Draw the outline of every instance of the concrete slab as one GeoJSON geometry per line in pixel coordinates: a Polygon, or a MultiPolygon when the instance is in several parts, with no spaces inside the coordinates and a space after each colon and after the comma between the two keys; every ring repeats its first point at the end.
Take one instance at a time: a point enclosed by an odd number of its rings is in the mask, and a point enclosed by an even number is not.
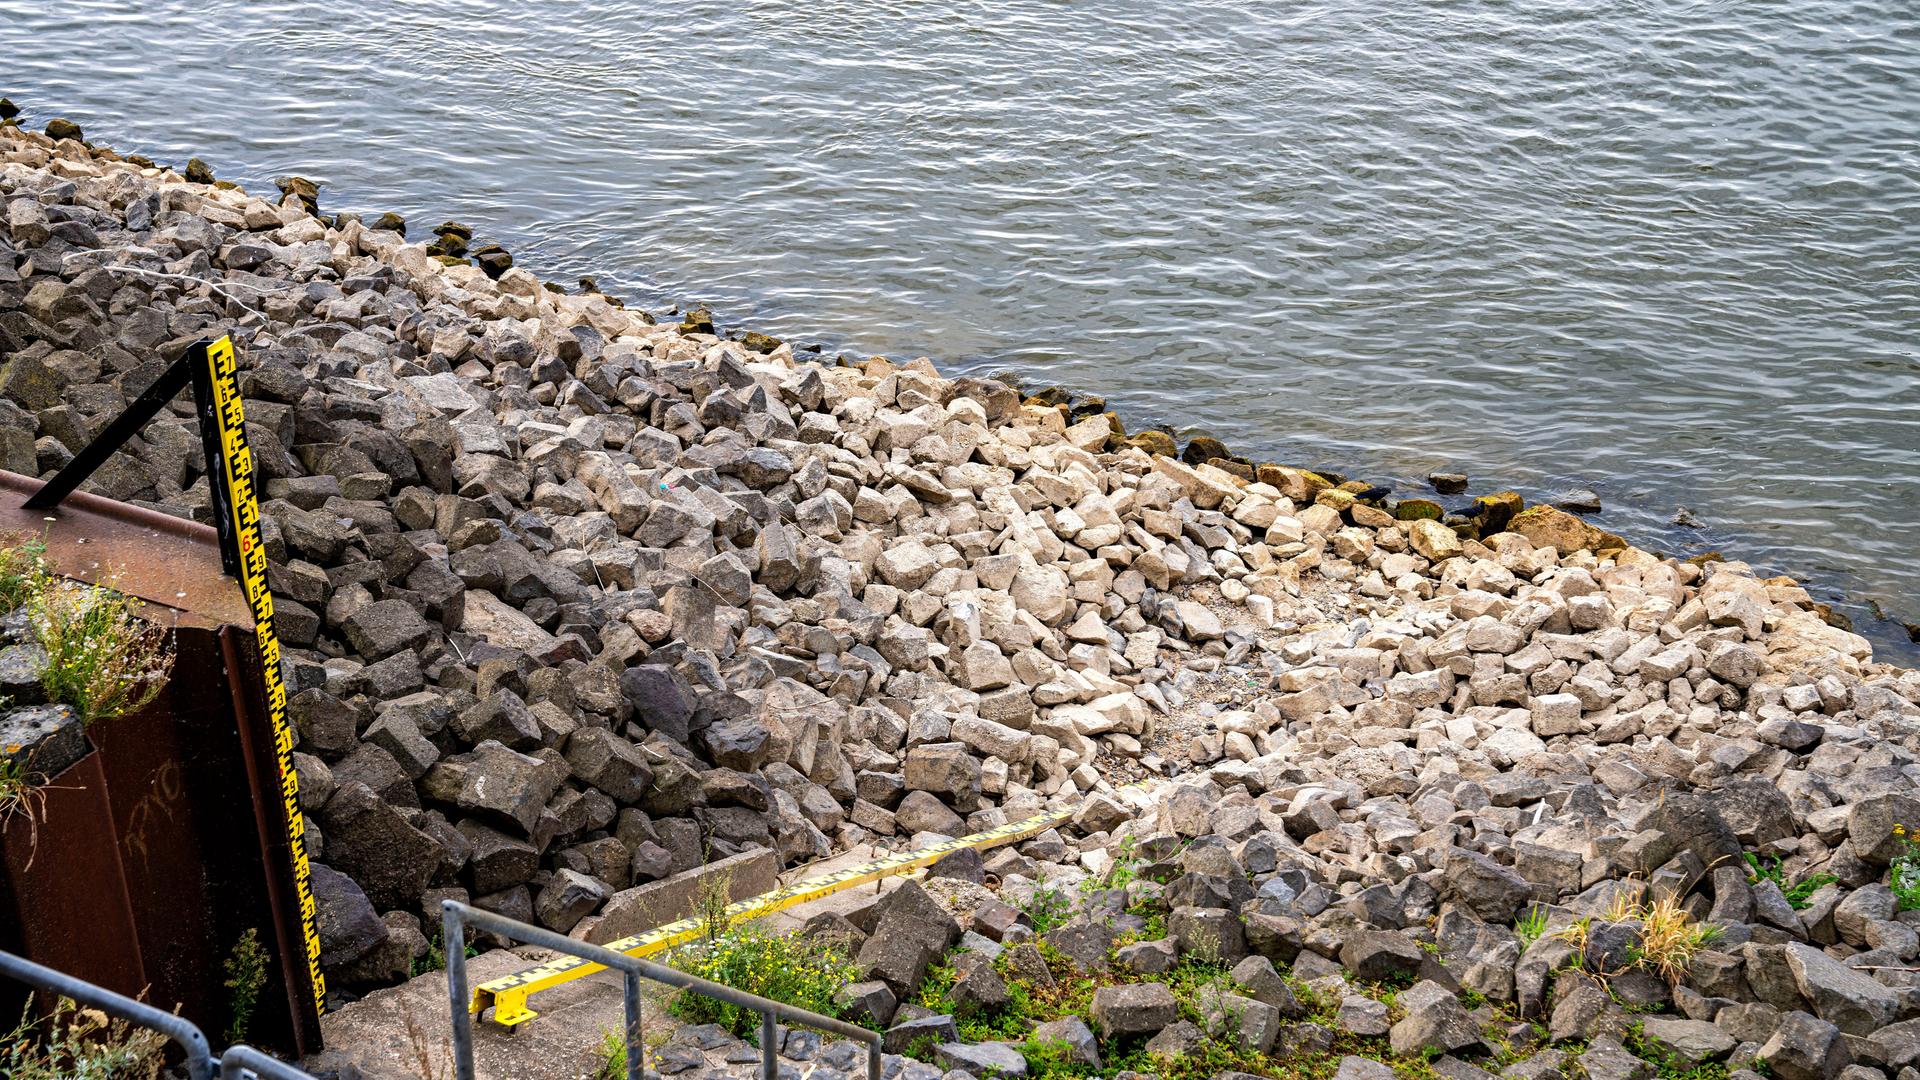
{"type": "MultiPolygon", "coordinates": [[[[328,1050],[309,1061],[315,1067],[353,1063],[368,1080],[445,1080],[452,1077],[451,1032],[445,973],[436,971],[374,994],[322,1017],[322,1032],[328,1050]]],[[[476,1075],[479,1080],[586,1080],[594,1075],[604,1034],[623,1025],[622,979],[603,971],[540,994],[537,1004],[541,1018],[510,1032],[477,1020],[474,1026],[476,1075]]],[[[495,950],[468,960],[468,980],[475,983],[507,975],[552,958],[544,949],[495,950]]],[[[642,1011],[646,1030],[671,1030],[679,1025],[665,1014],[660,996],[650,993],[642,1011]]]]}

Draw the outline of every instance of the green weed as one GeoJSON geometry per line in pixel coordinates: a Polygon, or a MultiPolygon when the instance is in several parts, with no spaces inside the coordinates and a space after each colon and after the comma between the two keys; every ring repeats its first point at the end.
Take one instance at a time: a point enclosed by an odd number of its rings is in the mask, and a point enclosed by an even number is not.
{"type": "Polygon", "coordinates": [[[1043,935],[1065,924],[1072,917],[1073,905],[1071,898],[1060,890],[1048,885],[1042,885],[1037,888],[1021,908],[1031,921],[1036,936],[1043,935]]]}
{"type": "MultiPolygon", "coordinates": [[[[755,924],[734,927],[718,938],[698,944],[675,957],[674,966],[692,975],[837,1019],[842,1012],[833,995],[845,985],[859,980],[859,969],[840,948],[796,936],[771,933],[755,924]]],[[[759,1013],[697,994],[685,991],[674,998],[668,1011],[689,1023],[717,1023],[741,1037],[757,1037],[759,1013]]]]}
{"type": "Polygon", "coordinates": [[[26,604],[36,637],[49,658],[41,680],[49,702],[69,704],[86,724],[136,711],[156,697],[165,684],[173,658],[166,627],[144,621],[135,614],[136,600],[126,594],[80,582],[60,581],[29,597],[26,604]]]}
{"type": "Polygon", "coordinates": [[[268,981],[267,971],[270,961],[267,950],[260,944],[258,930],[250,927],[239,937],[224,964],[225,979],[223,984],[228,994],[229,1023],[224,1040],[229,1044],[245,1042],[260,993],[268,981]]]}
{"type": "Polygon", "coordinates": [[[1545,908],[1537,905],[1530,905],[1517,921],[1514,928],[1516,934],[1519,938],[1523,949],[1529,948],[1547,933],[1549,926],[1549,913],[1545,908]]]}
{"type": "Polygon", "coordinates": [[[1839,880],[1834,875],[1825,873],[1814,874],[1793,883],[1787,881],[1780,857],[1774,856],[1765,862],[1753,852],[1745,852],[1744,856],[1749,868],[1748,876],[1750,884],[1758,884],[1762,879],[1774,882],[1792,907],[1796,910],[1804,910],[1809,906],[1812,895],[1820,889],[1839,880]]]}
{"type": "Polygon", "coordinates": [[[1888,885],[1895,895],[1899,911],[1920,909],[1920,843],[1908,831],[1904,824],[1896,824],[1893,832],[1902,841],[1903,849],[1890,863],[1888,885]]]}

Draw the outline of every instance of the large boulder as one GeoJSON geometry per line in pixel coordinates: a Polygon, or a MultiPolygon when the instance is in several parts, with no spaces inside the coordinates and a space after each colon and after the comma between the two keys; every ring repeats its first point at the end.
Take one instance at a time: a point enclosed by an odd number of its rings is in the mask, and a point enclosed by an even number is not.
{"type": "Polygon", "coordinates": [[[482,742],[472,752],[444,759],[429,769],[421,785],[427,797],[467,812],[481,814],[506,827],[517,828],[522,836],[530,836],[544,808],[565,779],[564,767],[549,759],[521,754],[493,741],[482,742]]]}
{"type": "Polygon", "coordinates": [[[1484,921],[1499,924],[1512,924],[1522,904],[1531,899],[1532,885],[1515,871],[1478,852],[1455,847],[1446,858],[1442,890],[1442,896],[1465,908],[1484,921]]]}
{"type": "Polygon", "coordinates": [[[884,981],[903,999],[919,985],[927,966],[953,946],[963,932],[954,918],[917,884],[909,880],[888,893],[875,905],[873,930],[856,959],[865,977],[884,981]]]}
{"type": "Polygon", "coordinates": [[[385,940],[389,931],[362,890],[350,877],[318,862],[310,864],[310,882],[316,905],[315,920],[321,943],[321,964],[328,970],[357,960],[385,940]]]}
{"type": "Polygon", "coordinates": [[[411,825],[401,813],[362,783],[350,782],[340,785],[321,813],[327,856],[337,869],[352,876],[367,896],[379,909],[414,909],[439,862],[441,849],[433,839],[411,825]]]}

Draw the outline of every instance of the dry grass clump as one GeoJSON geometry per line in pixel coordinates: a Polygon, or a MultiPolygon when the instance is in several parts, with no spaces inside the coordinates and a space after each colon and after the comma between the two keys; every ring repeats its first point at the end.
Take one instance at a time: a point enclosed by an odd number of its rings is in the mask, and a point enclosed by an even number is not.
{"type": "Polygon", "coordinates": [[[134,613],[136,601],[128,595],[94,585],[62,580],[36,591],[26,602],[37,639],[49,658],[41,681],[50,701],[71,705],[85,724],[135,711],[151,701],[164,686],[174,660],[166,628],[141,619],[134,613]]]}
{"type": "Polygon", "coordinates": [[[1649,971],[1672,983],[1684,978],[1694,956],[1721,937],[1720,928],[1695,922],[1672,891],[1660,891],[1647,901],[1639,890],[1621,890],[1597,919],[1603,923],[1637,923],[1639,941],[1630,949],[1626,966],[1615,971],[1601,970],[1594,965],[1591,944],[1594,918],[1581,918],[1555,935],[1568,942],[1580,957],[1583,966],[1596,967],[1593,973],[1602,979],[1636,969],[1649,971]]]}

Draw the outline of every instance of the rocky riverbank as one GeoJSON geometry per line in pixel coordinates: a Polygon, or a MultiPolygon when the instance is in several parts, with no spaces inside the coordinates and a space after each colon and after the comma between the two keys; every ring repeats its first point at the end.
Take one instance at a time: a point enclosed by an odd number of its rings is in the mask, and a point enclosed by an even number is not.
{"type": "MultiPolygon", "coordinates": [[[[861,843],[906,844],[987,827],[1064,801],[1082,805],[1074,826],[946,872],[994,883],[1009,915],[977,898],[950,927],[907,896],[859,927],[867,1011],[889,1023],[968,927],[981,954],[1021,942],[1035,892],[1067,889],[1084,909],[1033,947],[958,972],[955,1008],[1004,1019],[991,984],[1077,977],[1102,985],[1079,1011],[1115,1055],[1147,1043],[1248,1069],[1309,1058],[1361,1080],[1366,1059],[1472,1075],[1645,1077],[1648,1032],[1715,1067],[1764,1061],[1778,1078],[1913,1076],[1920,915],[1900,910],[1886,871],[1920,817],[1920,674],[1873,663],[1867,641],[1828,624],[1803,589],[1736,564],[1663,561],[1560,511],[1499,498],[1454,528],[1417,500],[1385,506],[1365,487],[1138,435],[982,379],[943,379],[927,360],[822,366],[761,335],[727,341],[699,316],[664,326],[595,294],[562,293],[499,257],[461,263],[470,235],[409,244],[397,220],[320,217],[310,187],[272,201],[64,139],[0,126],[0,464],[32,475],[58,468],[150,380],[172,350],[208,332],[235,336],[258,466],[330,980],[345,995],[396,982],[429,952],[421,916],[446,895],[582,935],[630,888],[755,847],[792,866],[861,843]],[[1715,930],[1676,971],[1647,961],[1658,920],[1715,930]],[[1205,1000],[1155,977],[1191,961],[1225,966],[1205,1000]],[[1139,795],[1114,790],[1142,776],[1164,781],[1139,795]]],[[[205,517],[199,442],[183,404],[94,478],[101,494],[205,517]]],[[[963,1069],[1014,1068],[1006,1052],[940,1059],[963,1069]]]]}

